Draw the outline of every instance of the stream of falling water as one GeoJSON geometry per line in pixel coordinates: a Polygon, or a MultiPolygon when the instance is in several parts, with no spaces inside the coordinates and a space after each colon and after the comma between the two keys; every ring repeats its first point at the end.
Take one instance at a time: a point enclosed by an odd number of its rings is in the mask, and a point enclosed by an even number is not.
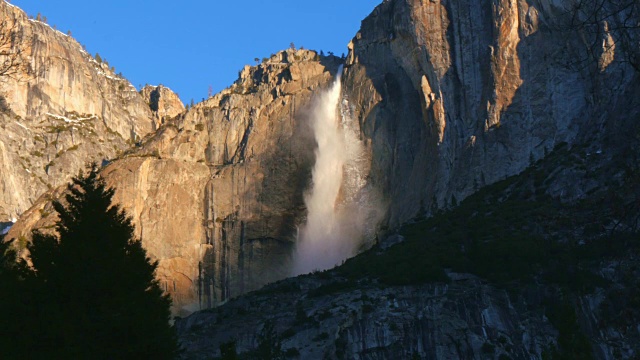
{"type": "Polygon", "coordinates": [[[359,143],[358,139],[352,140],[343,129],[343,121],[342,111],[338,111],[341,98],[341,67],[331,88],[319,95],[311,115],[312,127],[318,147],[315,152],[315,163],[312,173],[312,188],[305,196],[305,202],[308,212],[306,223],[301,226],[299,230],[294,260],[293,275],[303,274],[311,271],[331,268],[353,254],[360,238],[349,228],[352,224],[345,220],[345,213],[340,211],[339,198],[343,181],[343,175],[353,167],[347,166],[354,161],[351,157],[357,156],[358,151],[354,151],[354,144],[359,143]]]}

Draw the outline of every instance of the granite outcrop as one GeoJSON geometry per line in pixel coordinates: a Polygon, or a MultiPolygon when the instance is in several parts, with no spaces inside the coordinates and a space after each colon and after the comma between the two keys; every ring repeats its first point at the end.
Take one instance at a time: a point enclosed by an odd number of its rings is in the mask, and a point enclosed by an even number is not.
{"type": "Polygon", "coordinates": [[[0,221],[6,222],[20,216],[45,192],[65,183],[90,161],[100,162],[114,158],[144,136],[154,130],[156,126],[149,107],[130,83],[102,60],[98,61],[91,55],[72,37],[53,28],[44,22],[31,18],[21,10],[7,2],[0,1],[0,12],[2,39],[7,39],[0,46],[0,59],[7,67],[0,76],[0,202],[0,221]]]}

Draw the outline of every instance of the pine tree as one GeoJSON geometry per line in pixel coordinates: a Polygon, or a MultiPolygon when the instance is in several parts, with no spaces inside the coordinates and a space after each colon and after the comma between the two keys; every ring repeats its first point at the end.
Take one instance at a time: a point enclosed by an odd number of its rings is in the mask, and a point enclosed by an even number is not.
{"type": "Polygon", "coordinates": [[[65,197],[66,205],[58,201],[53,204],[60,217],[56,225],[57,236],[35,232],[29,249],[35,273],[32,288],[40,294],[41,302],[41,329],[36,357],[43,356],[50,358],[141,358],[170,359],[175,357],[178,348],[175,333],[169,324],[171,299],[162,291],[154,275],[157,265],[148,258],[140,242],[134,236],[134,228],[130,219],[118,205],[112,205],[113,188],[107,188],[104,181],[98,174],[97,164],[91,164],[88,175],[75,177],[65,197]]]}
{"type": "Polygon", "coordinates": [[[283,359],[284,355],[282,348],[281,340],[278,336],[275,330],[273,322],[268,319],[264,324],[261,332],[258,336],[258,346],[256,350],[258,359],[270,360],[283,359]]]}
{"type": "Polygon", "coordinates": [[[25,291],[24,275],[27,270],[24,262],[18,262],[15,250],[12,247],[11,242],[5,242],[0,238],[0,352],[2,359],[15,359],[22,358],[28,347],[31,340],[29,336],[31,325],[24,319],[24,315],[31,307],[31,298],[23,296],[26,292],[25,291]]]}
{"type": "Polygon", "coordinates": [[[232,340],[231,341],[224,343],[220,344],[221,360],[237,360],[239,359],[236,348],[236,341],[232,340]]]}

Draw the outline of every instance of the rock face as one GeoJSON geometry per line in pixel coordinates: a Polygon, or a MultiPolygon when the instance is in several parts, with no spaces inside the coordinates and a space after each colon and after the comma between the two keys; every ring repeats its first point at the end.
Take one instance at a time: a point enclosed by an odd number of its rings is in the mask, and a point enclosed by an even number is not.
{"type": "Polygon", "coordinates": [[[162,85],[155,86],[151,85],[146,85],[142,90],[141,88],[140,93],[147,103],[158,121],[161,123],[178,115],[185,110],[185,106],[177,95],[170,89],[162,85]]]}
{"type": "MultiPolygon", "coordinates": [[[[560,31],[567,19],[563,7],[568,1],[527,1],[503,0],[461,1],[391,0],[381,3],[365,21],[353,41],[345,64],[342,109],[355,121],[352,126],[363,141],[370,171],[365,181],[383,195],[381,202],[389,205],[384,224],[393,228],[418,214],[451,205],[485,185],[519,172],[560,142],[596,141],[607,134],[605,121],[616,121],[608,111],[626,89],[637,86],[632,68],[608,53],[605,60],[587,58],[587,66],[572,67],[573,59],[588,53],[579,31],[560,31]]],[[[254,67],[245,67],[234,85],[161,126],[154,134],[145,138],[140,146],[105,168],[103,175],[117,190],[115,199],[131,212],[139,235],[150,254],[160,261],[159,277],[174,298],[176,315],[210,307],[288,275],[290,256],[296,237],[296,228],[305,218],[303,195],[310,178],[314,145],[305,116],[316,90],[328,87],[341,61],[333,57],[318,57],[316,52],[287,50],[254,67]]],[[[37,210],[32,210],[12,230],[8,237],[26,235],[29,228],[47,224],[37,210]]],[[[49,212],[44,200],[33,208],[49,212]]],[[[128,126],[113,127],[119,133],[128,126]]]]}
{"type": "Polygon", "coordinates": [[[522,359],[539,359],[546,348],[555,341],[556,331],[542,313],[529,313],[523,316],[522,310],[537,300],[530,299],[511,300],[506,292],[481,283],[478,279],[464,278],[451,285],[438,284],[410,287],[379,288],[362,284],[356,289],[323,293],[328,287],[318,276],[288,280],[275,286],[270,286],[251,296],[245,296],[224,305],[216,311],[199,312],[177,322],[177,329],[186,352],[182,358],[202,359],[220,356],[220,344],[235,340],[238,354],[250,352],[256,348],[267,322],[272,323],[274,336],[280,339],[283,352],[297,355],[302,359],[471,359],[496,358],[501,355],[522,359]]]}
{"type": "MultiPolygon", "coordinates": [[[[639,293],[638,246],[624,240],[622,246],[613,245],[624,239],[638,239],[638,209],[621,215],[600,196],[621,191],[623,202],[636,203],[640,193],[637,178],[615,184],[609,181],[632,168],[638,171],[637,158],[628,153],[638,154],[638,126],[633,131],[637,139],[624,147],[589,144],[570,149],[562,145],[522,173],[487,187],[458,207],[428,220],[405,225],[400,231],[404,236],[394,235],[335,269],[284,280],[232,300],[216,309],[201,311],[175,322],[186,360],[220,357],[221,345],[233,343],[240,358],[262,358],[264,346],[279,347],[287,358],[322,359],[545,359],[553,358],[634,359],[640,351],[639,309],[633,302],[639,293]],[[609,227],[612,216],[624,225],[605,233],[588,229],[609,227]],[[591,194],[576,201],[567,200],[564,193],[574,191],[591,194]],[[541,240],[534,249],[526,245],[528,233],[541,240]],[[547,247],[543,262],[536,261],[530,254],[547,247]],[[475,252],[480,255],[465,265],[455,264],[475,252]],[[483,276],[453,272],[449,267],[463,269],[483,276]],[[539,217],[528,211],[527,207],[542,209],[539,217]],[[436,275],[432,266],[441,266],[442,276],[436,275]],[[541,206],[546,201],[553,202],[554,206],[541,206]],[[561,244],[577,244],[563,249],[561,244]],[[415,246],[432,243],[432,247],[415,246]],[[494,244],[483,250],[483,244],[494,244]],[[496,228],[509,228],[504,233],[496,228]],[[570,258],[578,259],[574,266],[570,258]]],[[[629,111],[630,124],[638,118],[639,109],[629,111]]]]}
{"type": "MultiPolygon", "coordinates": [[[[254,67],[245,67],[234,85],[162,126],[151,136],[143,139],[141,146],[124,154],[123,158],[108,165],[102,172],[108,183],[116,188],[115,201],[121,203],[133,217],[139,236],[150,255],[160,261],[158,276],[174,300],[174,313],[182,314],[216,305],[228,299],[289,275],[289,262],[297,226],[304,215],[303,193],[307,186],[313,162],[313,139],[307,127],[306,113],[315,91],[328,86],[336,73],[341,60],[334,57],[320,57],[311,50],[287,50],[254,67]]],[[[8,237],[28,236],[28,228],[42,227],[51,222],[52,218],[39,219],[42,213],[48,214],[50,207],[44,199],[27,214],[13,227],[8,237]]]]}
{"type": "Polygon", "coordinates": [[[173,297],[176,314],[213,306],[239,294],[256,289],[265,284],[287,276],[289,259],[297,225],[303,215],[303,192],[306,188],[312,164],[312,146],[307,134],[304,111],[312,99],[314,90],[328,86],[337,70],[338,62],[335,58],[319,58],[315,52],[290,50],[277,54],[268,61],[255,67],[245,67],[234,86],[197,105],[175,120],[160,128],[155,135],[145,140],[141,148],[109,166],[103,172],[107,180],[117,188],[115,200],[122,203],[132,214],[145,248],[160,261],[159,277],[173,297]]]}
{"type": "Polygon", "coordinates": [[[72,174],[83,168],[86,162],[114,158],[118,152],[124,151],[132,141],[145,135],[155,129],[150,110],[136,90],[128,81],[114,74],[106,64],[98,62],[82,49],[81,45],[69,36],[51,28],[45,23],[28,18],[24,12],[2,0],[0,4],[0,17],[3,25],[0,29],[3,38],[11,39],[2,50],[13,55],[14,65],[11,70],[0,76],[0,160],[0,222],[16,217],[29,208],[40,195],[49,189],[65,183],[72,174]]]}
{"type": "Polygon", "coordinates": [[[598,43],[589,34],[567,29],[569,21],[566,14],[570,1],[526,1],[504,0],[462,1],[393,0],[382,2],[364,22],[361,29],[351,43],[344,76],[344,91],[365,138],[370,140],[373,163],[370,178],[389,199],[388,222],[392,228],[420,212],[447,207],[485,185],[521,171],[560,142],[594,141],[606,135],[601,130],[612,107],[624,93],[620,89],[636,85],[633,68],[624,62],[624,51],[607,49],[605,67],[599,59],[589,57],[584,39],[598,43]]]}

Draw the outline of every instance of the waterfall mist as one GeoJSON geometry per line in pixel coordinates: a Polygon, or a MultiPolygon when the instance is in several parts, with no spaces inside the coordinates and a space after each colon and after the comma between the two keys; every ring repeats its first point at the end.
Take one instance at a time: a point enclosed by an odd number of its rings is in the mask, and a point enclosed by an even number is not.
{"type": "MultiPolygon", "coordinates": [[[[313,133],[318,146],[315,152],[315,163],[312,172],[312,186],[305,195],[305,202],[308,212],[306,222],[299,228],[293,267],[293,275],[331,268],[347,258],[354,255],[363,237],[368,235],[365,230],[365,224],[370,224],[377,211],[371,211],[371,198],[364,189],[366,183],[361,169],[368,167],[369,160],[363,159],[364,150],[355,130],[349,124],[351,119],[345,109],[348,103],[344,98],[341,104],[341,67],[331,88],[320,94],[316,100],[310,117],[313,133]]],[[[375,225],[369,228],[375,230],[375,225]]]]}

